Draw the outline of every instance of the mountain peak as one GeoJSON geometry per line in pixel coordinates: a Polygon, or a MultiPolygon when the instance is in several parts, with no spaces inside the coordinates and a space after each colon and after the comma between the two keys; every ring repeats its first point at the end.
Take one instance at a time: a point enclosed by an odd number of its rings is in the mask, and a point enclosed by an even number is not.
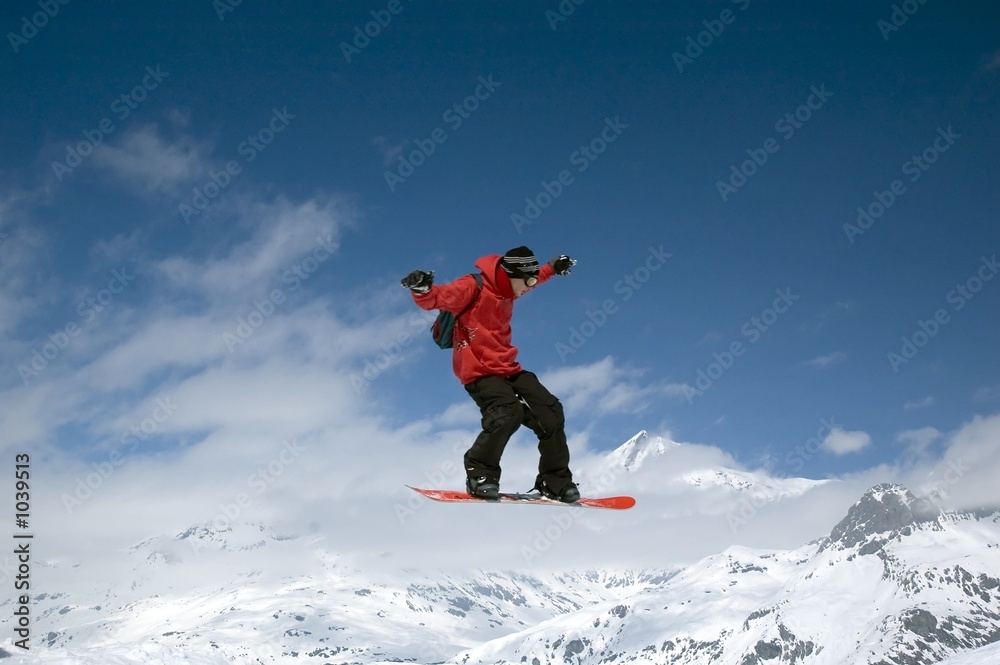
{"type": "Polygon", "coordinates": [[[634,471],[640,467],[645,459],[666,454],[668,446],[675,446],[680,445],[668,441],[659,436],[653,437],[645,430],[640,430],[637,434],[613,451],[608,456],[609,461],[622,467],[628,471],[634,471]]]}
{"type": "Polygon", "coordinates": [[[829,543],[845,548],[859,546],[859,554],[869,554],[877,551],[891,538],[909,534],[917,524],[932,521],[938,517],[937,511],[921,502],[904,486],[891,483],[882,483],[871,488],[850,508],[845,518],[838,523],[830,533],[829,543]]]}

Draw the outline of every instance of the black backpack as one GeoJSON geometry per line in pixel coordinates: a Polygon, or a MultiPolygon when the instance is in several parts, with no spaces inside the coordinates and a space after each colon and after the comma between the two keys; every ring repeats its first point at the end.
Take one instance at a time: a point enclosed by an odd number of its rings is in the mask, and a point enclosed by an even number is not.
{"type": "Polygon", "coordinates": [[[476,281],[477,287],[477,291],[473,301],[461,311],[458,315],[445,311],[440,311],[431,328],[432,336],[434,341],[440,348],[445,349],[453,348],[453,338],[454,330],[457,320],[471,308],[477,301],[483,285],[482,275],[478,273],[472,275],[476,281]]]}

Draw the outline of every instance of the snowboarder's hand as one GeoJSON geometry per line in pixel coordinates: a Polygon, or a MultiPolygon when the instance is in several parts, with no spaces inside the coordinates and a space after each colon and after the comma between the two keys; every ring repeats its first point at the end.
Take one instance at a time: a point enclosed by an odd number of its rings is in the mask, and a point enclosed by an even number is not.
{"type": "Polygon", "coordinates": [[[566,255],[560,255],[560,256],[553,258],[549,263],[552,267],[555,273],[558,275],[564,276],[570,274],[572,268],[577,262],[566,255]]]}
{"type": "Polygon", "coordinates": [[[422,294],[428,292],[433,282],[434,271],[425,271],[415,270],[401,280],[401,285],[418,294],[422,294]]]}

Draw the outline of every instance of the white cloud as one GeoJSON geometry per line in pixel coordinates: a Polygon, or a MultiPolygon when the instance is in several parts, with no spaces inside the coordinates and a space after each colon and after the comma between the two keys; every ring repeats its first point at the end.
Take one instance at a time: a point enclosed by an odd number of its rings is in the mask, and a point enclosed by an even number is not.
{"type": "Polygon", "coordinates": [[[547,371],[540,377],[543,384],[571,410],[575,413],[590,413],[600,415],[615,413],[637,413],[646,410],[658,399],[665,397],[680,398],[688,394],[690,390],[685,384],[663,383],[642,383],[642,371],[619,367],[611,356],[589,365],[563,367],[547,371]]]}
{"type": "Polygon", "coordinates": [[[372,142],[376,147],[382,156],[383,166],[388,166],[396,161],[399,156],[407,145],[406,141],[397,144],[393,144],[384,136],[376,136],[372,142]]]}
{"type": "Polygon", "coordinates": [[[47,276],[49,269],[46,247],[49,241],[47,234],[29,222],[26,210],[47,196],[44,190],[28,191],[14,189],[0,192],[0,340],[58,295],[47,276]]]}
{"type": "Polygon", "coordinates": [[[829,354],[819,356],[803,362],[804,365],[819,369],[824,369],[835,364],[842,362],[848,358],[847,354],[841,351],[837,351],[829,354]]]}
{"type": "Polygon", "coordinates": [[[112,172],[116,177],[139,187],[141,191],[168,194],[177,194],[180,185],[202,177],[207,171],[207,155],[209,148],[189,137],[183,136],[174,141],[164,139],[156,125],[150,124],[126,132],[116,144],[101,144],[93,151],[96,163],[112,172]]]}
{"type": "Polygon", "coordinates": [[[159,315],[134,326],[121,340],[105,353],[78,371],[77,380],[103,390],[140,387],[150,374],[170,366],[174,371],[203,368],[213,364],[226,354],[226,348],[219,338],[225,323],[210,316],[183,316],[165,309],[159,315]]]}
{"type": "Polygon", "coordinates": [[[719,332],[715,331],[710,331],[704,335],[701,339],[696,342],[696,345],[699,346],[706,344],[718,342],[720,340],[724,338],[719,332]]]}
{"type": "Polygon", "coordinates": [[[871,439],[867,433],[862,431],[846,431],[838,427],[834,427],[827,435],[822,442],[822,448],[835,455],[843,455],[858,452],[870,445],[871,439]]]}
{"type": "Polygon", "coordinates": [[[904,410],[916,410],[932,406],[935,402],[935,398],[932,396],[928,396],[922,399],[908,402],[903,405],[904,410]]]}
{"type": "Polygon", "coordinates": [[[481,420],[481,413],[472,400],[465,400],[461,402],[453,404],[445,408],[444,412],[434,419],[434,424],[443,427],[453,427],[460,426],[468,428],[474,428],[478,427],[481,420]]]}
{"type": "Polygon", "coordinates": [[[996,480],[1000,475],[1000,414],[986,417],[977,416],[947,438],[943,455],[914,479],[914,484],[918,483],[922,492],[941,502],[944,507],[963,509],[982,507],[1000,507],[1000,492],[996,480]]]}
{"type": "Polygon", "coordinates": [[[915,447],[923,453],[914,457],[912,447],[894,464],[883,464],[842,478],[854,486],[867,487],[883,482],[895,482],[906,486],[918,496],[946,510],[965,510],[985,507],[1000,508],[1000,493],[995,479],[1000,476],[1000,413],[985,417],[977,416],[954,431],[942,433],[930,426],[897,434],[897,440],[915,447]]]}
{"type": "Polygon", "coordinates": [[[906,445],[909,454],[918,456],[924,455],[931,445],[940,439],[944,435],[940,431],[932,427],[925,427],[919,429],[903,431],[896,435],[896,440],[906,445]]]}
{"type": "MultiPolygon", "coordinates": [[[[427,322],[414,323],[412,308],[398,288],[362,286],[364,299],[339,292],[337,298],[289,299],[231,352],[221,340],[252,307],[257,293],[266,293],[289,267],[311,253],[311,237],[327,229],[336,239],[353,218],[331,197],[298,202],[242,203],[243,223],[252,229],[244,241],[200,257],[174,255],[143,265],[148,278],[141,301],[122,300],[116,316],[102,321],[31,386],[0,395],[0,423],[7,448],[30,444],[51,488],[37,508],[51,527],[50,552],[88,558],[103,556],[84,544],[100,541],[111,548],[126,547],[149,535],[173,535],[199,523],[256,519],[298,533],[326,534],[348,553],[369,558],[385,552],[387,562],[410,566],[510,566],[523,560],[522,548],[552,523],[553,512],[495,512],[488,518],[496,537],[471,547],[466,536],[485,519],[480,507],[458,508],[419,501],[403,485],[463,486],[462,454],[480,430],[478,410],[456,389],[452,400],[424,419],[393,424],[377,388],[390,377],[375,377],[367,390],[358,392],[350,379],[404,330],[421,339],[427,322]],[[193,312],[172,304],[176,295],[198,300],[193,312]],[[69,445],[62,431],[80,432],[69,445]],[[412,543],[403,555],[398,542],[412,543]]],[[[680,473],[722,465],[741,469],[731,455],[715,446],[686,444],[663,465],[631,480],[649,514],[676,532],[698,527],[705,537],[665,546],[657,529],[624,529],[621,515],[584,515],[554,543],[546,565],[598,565],[620,554],[620,542],[633,543],[637,559],[661,562],[701,556],[733,543],[724,493],[688,494],[680,473]],[[595,531],[611,535],[605,546],[593,546],[595,531]]],[[[588,418],[647,410],[662,399],[684,397],[684,385],[645,380],[642,371],[622,367],[611,357],[586,366],[563,366],[541,377],[574,415],[570,435],[573,467],[585,488],[613,490],[603,479],[608,469],[604,454],[587,448],[588,418]]],[[[504,454],[504,488],[527,490],[537,470],[537,441],[522,429],[504,454]]],[[[790,546],[822,532],[821,525],[801,523],[780,536],[790,546]]],[[[384,371],[390,373],[421,349],[417,344],[401,350],[384,371]]],[[[743,532],[748,539],[762,539],[772,520],[764,517],[743,532]]],[[[834,517],[856,497],[845,495],[829,511],[834,517]]]]}
{"type": "Polygon", "coordinates": [[[246,240],[224,250],[224,256],[205,259],[171,256],[151,268],[177,289],[197,291],[214,299],[231,298],[234,292],[250,293],[264,299],[273,286],[289,291],[298,290],[320,266],[332,257],[339,247],[342,230],[354,226],[354,209],[337,196],[323,196],[296,203],[281,197],[272,202],[248,201],[237,204],[238,216],[252,227],[251,236],[246,240]]]}
{"type": "MultiPolygon", "coordinates": [[[[36,505],[46,529],[46,555],[97,556],[151,535],[173,535],[201,522],[262,521],[293,532],[328,538],[341,551],[409,566],[515,567],[523,560],[521,548],[552,527],[556,512],[513,508],[483,512],[483,508],[432,505],[410,493],[404,484],[462,487],[461,455],[479,431],[479,413],[457,386],[440,401],[440,411],[413,420],[379,390],[390,376],[375,376],[366,390],[357,390],[351,379],[382,356],[403,330],[426,343],[426,327],[396,284],[315,297],[302,288],[314,271],[334,268],[343,234],[359,215],[341,197],[320,194],[305,200],[264,200],[234,192],[223,205],[244,235],[241,240],[196,253],[181,249],[164,258],[141,259],[142,298],[123,297],[113,313],[75,341],[34,383],[0,393],[0,447],[7,452],[29,446],[48,487],[36,505]],[[277,288],[288,297],[232,349],[224,341],[277,288]],[[488,519],[492,537],[471,543],[467,535],[480,528],[488,519]]],[[[745,470],[728,452],[716,446],[688,444],[671,451],[663,464],[603,481],[609,470],[604,454],[587,448],[588,428],[599,415],[648,413],[661,399],[685,397],[687,385],[654,380],[610,357],[585,366],[564,366],[542,373],[542,380],[573,414],[570,437],[574,468],[584,487],[639,493],[641,508],[625,515],[584,512],[552,543],[543,565],[556,567],[630,561],[661,565],[714,553],[734,543],[771,547],[794,546],[828,531],[869,482],[918,476],[899,467],[880,468],[808,494],[800,500],[761,510],[737,536],[725,519],[740,500],[719,492],[690,492],[680,475],[721,466],[745,470]],[[699,538],[672,537],[696,531],[699,538]]],[[[171,144],[150,128],[132,133],[105,155],[105,165],[119,173],[133,165],[132,183],[165,194],[205,166],[201,146],[182,140],[171,144]]],[[[924,463],[922,482],[946,481],[961,472],[962,501],[988,496],[996,470],[996,423],[974,423],[947,439],[945,457],[924,463]]],[[[535,475],[538,458],[535,440],[522,429],[504,454],[504,488],[527,489],[535,475]]],[[[142,236],[110,240],[90,249],[90,259],[104,264],[142,251],[142,236]]],[[[835,428],[822,444],[830,452],[843,455],[869,446],[869,435],[835,428]]],[[[378,372],[393,373],[422,352],[416,343],[396,351],[378,372]]],[[[412,391],[432,391],[431,378],[414,377],[412,391]]],[[[901,440],[918,446],[922,441],[916,431],[900,434],[901,440]]]]}

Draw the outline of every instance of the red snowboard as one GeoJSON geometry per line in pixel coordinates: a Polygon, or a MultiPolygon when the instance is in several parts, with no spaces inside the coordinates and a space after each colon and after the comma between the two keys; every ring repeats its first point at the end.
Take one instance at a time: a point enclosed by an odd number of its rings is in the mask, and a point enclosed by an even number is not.
{"type": "Polygon", "coordinates": [[[407,486],[418,493],[430,499],[442,502],[499,503],[514,503],[576,507],[598,508],[620,510],[632,508],[636,504],[636,500],[629,496],[621,496],[598,498],[583,498],[573,503],[564,503],[556,500],[548,499],[536,494],[501,493],[499,501],[495,502],[486,500],[471,496],[465,492],[452,490],[423,489],[407,486]]]}

